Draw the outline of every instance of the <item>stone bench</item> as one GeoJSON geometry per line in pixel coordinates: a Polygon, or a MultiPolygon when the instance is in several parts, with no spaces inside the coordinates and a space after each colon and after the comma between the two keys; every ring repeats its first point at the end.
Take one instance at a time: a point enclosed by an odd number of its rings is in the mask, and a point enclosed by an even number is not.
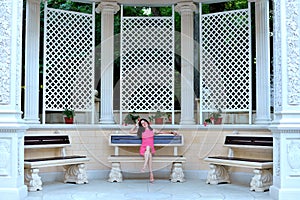
{"type": "Polygon", "coordinates": [[[229,147],[229,151],[228,156],[211,156],[204,159],[205,161],[209,163],[210,170],[207,177],[207,183],[209,184],[230,183],[230,179],[228,171],[228,167],[240,167],[249,168],[253,169],[254,175],[250,183],[250,191],[257,191],[261,192],[269,190],[269,188],[272,184],[272,175],[273,161],[271,160],[250,158],[244,157],[234,157],[234,148],[245,149],[272,149],[273,145],[273,139],[271,135],[254,135],[256,136],[248,135],[229,135],[225,137],[224,146],[229,147]]]}
{"type": "MultiPolygon", "coordinates": [[[[108,157],[108,161],[112,163],[112,167],[110,172],[108,182],[123,182],[123,177],[121,169],[121,163],[144,163],[144,158],[139,155],[119,155],[119,147],[132,147],[134,146],[139,147],[141,144],[141,140],[138,136],[134,135],[124,134],[111,134],[110,136],[109,145],[115,147],[115,154],[108,157]]],[[[172,166],[170,176],[170,182],[184,182],[184,175],[182,167],[186,159],[183,155],[178,155],[178,147],[183,146],[184,142],[183,140],[183,136],[179,135],[176,136],[167,134],[154,135],[154,146],[167,147],[173,147],[173,155],[155,155],[151,158],[153,163],[170,163],[172,166]]]]}
{"type": "Polygon", "coordinates": [[[81,184],[88,183],[85,164],[90,159],[85,156],[77,155],[66,155],[65,151],[65,147],[72,145],[70,141],[69,135],[55,134],[50,135],[26,135],[24,138],[24,145],[25,149],[40,149],[59,148],[61,155],[53,157],[42,157],[29,159],[25,159],[24,162],[25,173],[24,178],[29,191],[35,191],[42,190],[42,182],[41,178],[38,173],[40,168],[62,166],[65,168],[64,183],[72,183],[81,184]]]}

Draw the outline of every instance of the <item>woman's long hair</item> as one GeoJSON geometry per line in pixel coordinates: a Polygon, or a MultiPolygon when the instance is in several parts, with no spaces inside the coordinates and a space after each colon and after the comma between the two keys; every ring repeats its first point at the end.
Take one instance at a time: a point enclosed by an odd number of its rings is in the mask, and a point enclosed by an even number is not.
{"type": "Polygon", "coordinates": [[[141,122],[143,121],[147,123],[148,124],[148,128],[151,130],[153,130],[153,129],[150,125],[150,123],[145,119],[143,118],[139,120],[138,124],[138,128],[137,135],[141,138],[142,138],[142,134],[145,130],[146,129],[142,126],[141,122]]]}

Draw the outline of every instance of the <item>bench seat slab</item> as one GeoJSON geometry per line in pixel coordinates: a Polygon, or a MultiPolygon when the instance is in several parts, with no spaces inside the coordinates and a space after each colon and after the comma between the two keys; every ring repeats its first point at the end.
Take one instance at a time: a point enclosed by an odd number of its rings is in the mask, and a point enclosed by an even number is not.
{"type": "MultiPolygon", "coordinates": [[[[144,162],[144,158],[142,156],[136,155],[138,156],[133,155],[129,156],[123,155],[123,156],[121,155],[117,156],[113,155],[108,157],[108,162],[139,162],[143,163],[144,162]]],[[[152,162],[158,162],[156,163],[162,162],[160,163],[171,162],[183,162],[183,164],[186,160],[186,158],[182,156],[153,156],[152,158],[152,162]]]]}
{"type": "Polygon", "coordinates": [[[207,162],[215,164],[228,166],[237,167],[243,167],[257,169],[271,169],[273,166],[273,161],[263,160],[257,160],[257,161],[250,159],[249,160],[236,158],[224,157],[209,157],[204,159],[207,162]]]}
{"type": "Polygon", "coordinates": [[[63,159],[63,157],[57,157],[57,159],[45,158],[44,160],[43,158],[39,159],[26,160],[24,161],[24,165],[25,169],[36,168],[50,167],[57,166],[61,166],[77,164],[85,163],[89,161],[89,158],[85,157],[81,156],[83,157],[74,157],[66,159],[63,159]]]}

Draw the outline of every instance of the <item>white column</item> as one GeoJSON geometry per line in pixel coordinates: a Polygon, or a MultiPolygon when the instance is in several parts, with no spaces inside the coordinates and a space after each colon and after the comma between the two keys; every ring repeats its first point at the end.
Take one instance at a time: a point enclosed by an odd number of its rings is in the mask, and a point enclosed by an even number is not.
{"type": "Polygon", "coordinates": [[[288,199],[299,199],[300,193],[300,164],[299,160],[300,150],[300,79],[300,64],[299,60],[300,54],[300,2],[297,0],[274,0],[274,58],[275,94],[274,103],[275,101],[274,117],[273,124],[269,127],[274,136],[273,155],[274,164],[273,169],[273,185],[270,189],[270,194],[273,199],[285,200],[288,199]]]}
{"type": "Polygon", "coordinates": [[[1,14],[0,37],[1,50],[0,57],[0,191],[1,199],[21,200],[27,196],[27,188],[24,184],[24,145],[23,139],[26,128],[21,117],[21,76],[22,34],[22,18],[23,0],[16,0],[12,1],[0,1],[1,14]]]}
{"type": "Polygon", "coordinates": [[[100,117],[100,124],[111,124],[115,123],[113,115],[113,75],[114,53],[114,15],[120,8],[117,3],[113,2],[102,2],[97,6],[96,12],[101,12],[101,87],[100,96],[101,100],[100,117]]]}
{"type": "Polygon", "coordinates": [[[255,124],[268,124],[271,122],[270,105],[270,45],[269,30],[270,32],[269,25],[269,0],[260,0],[255,2],[255,14],[256,36],[256,115],[255,124]]]}
{"type": "Polygon", "coordinates": [[[24,113],[24,119],[26,123],[40,123],[39,118],[39,50],[40,34],[39,36],[40,28],[40,0],[27,0],[26,11],[26,29],[25,52],[25,90],[24,113]]]}
{"type": "Polygon", "coordinates": [[[194,12],[197,8],[193,2],[183,2],[177,4],[175,8],[177,12],[181,13],[181,119],[180,124],[185,125],[191,124],[195,124],[194,113],[195,94],[194,93],[194,43],[193,34],[194,30],[193,17],[194,12]]]}

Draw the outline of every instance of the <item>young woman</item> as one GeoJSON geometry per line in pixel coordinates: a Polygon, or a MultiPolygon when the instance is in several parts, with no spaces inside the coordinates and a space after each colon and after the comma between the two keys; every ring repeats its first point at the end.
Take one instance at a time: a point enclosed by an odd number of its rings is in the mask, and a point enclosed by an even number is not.
{"type": "Polygon", "coordinates": [[[138,121],[138,122],[130,131],[130,133],[137,133],[138,136],[142,138],[142,143],[140,147],[140,153],[144,158],[144,163],[143,167],[141,171],[144,173],[148,165],[150,176],[150,182],[153,183],[154,179],[152,169],[152,156],[155,152],[154,143],[154,135],[157,134],[172,134],[177,135],[177,133],[175,132],[158,131],[152,128],[149,123],[146,119],[142,119],[138,121]]]}

